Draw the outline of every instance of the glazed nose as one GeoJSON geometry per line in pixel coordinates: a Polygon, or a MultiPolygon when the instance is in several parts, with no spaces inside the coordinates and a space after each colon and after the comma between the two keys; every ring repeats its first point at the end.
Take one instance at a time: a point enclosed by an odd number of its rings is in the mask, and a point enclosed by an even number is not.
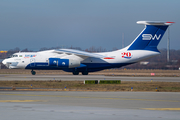
{"type": "Polygon", "coordinates": [[[7,61],[5,58],[2,62],[5,66],[7,62],[7,61]]]}
{"type": "Polygon", "coordinates": [[[9,65],[12,63],[7,62],[7,59],[4,59],[2,62],[5,66],[9,68],[9,65]]]}

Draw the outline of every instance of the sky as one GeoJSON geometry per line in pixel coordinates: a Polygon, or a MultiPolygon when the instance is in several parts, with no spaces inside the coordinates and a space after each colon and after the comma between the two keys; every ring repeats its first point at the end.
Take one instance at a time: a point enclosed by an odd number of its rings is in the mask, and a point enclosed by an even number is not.
{"type": "MultiPolygon", "coordinates": [[[[180,49],[180,14],[180,0],[1,0],[0,3],[0,50],[8,50],[17,47],[21,49],[38,50],[44,47],[50,48],[51,47],[69,47],[71,46],[76,47],[80,47],[83,49],[89,48],[93,46],[97,48],[100,47],[104,48],[107,50],[112,50],[113,48],[122,49],[122,36],[124,36],[124,46],[129,45],[143,29],[145,25],[139,25],[135,22],[143,20],[154,21],[169,21],[176,22],[170,28],[170,49],[180,49]]],[[[167,32],[166,32],[158,47],[158,49],[167,48],[167,32]]]]}

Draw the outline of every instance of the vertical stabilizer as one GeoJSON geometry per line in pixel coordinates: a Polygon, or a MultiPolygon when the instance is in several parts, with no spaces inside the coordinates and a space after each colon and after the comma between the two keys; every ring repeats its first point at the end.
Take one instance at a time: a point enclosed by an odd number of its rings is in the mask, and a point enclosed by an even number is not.
{"type": "Polygon", "coordinates": [[[141,24],[145,24],[145,28],[143,30],[129,46],[128,50],[143,50],[158,51],[157,48],[158,45],[163,36],[169,25],[170,25],[175,22],[161,22],[145,21],[139,21],[136,23],[141,24]]]}

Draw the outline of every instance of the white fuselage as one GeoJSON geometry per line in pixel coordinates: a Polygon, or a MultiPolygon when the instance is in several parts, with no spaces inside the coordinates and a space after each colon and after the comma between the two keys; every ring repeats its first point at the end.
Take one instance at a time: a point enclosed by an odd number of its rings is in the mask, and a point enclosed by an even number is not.
{"type": "Polygon", "coordinates": [[[53,51],[55,50],[50,50],[38,52],[22,52],[16,53],[10,58],[4,60],[3,63],[4,64],[9,68],[12,69],[16,68],[17,69],[24,69],[29,65],[33,66],[33,64],[35,69],[37,63],[47,63],[46,65],[48,66],[48,62],[49,58],[53,58],[68,59],[74,59],[78,60],[83,64],[89,64],[89,65],[94,63],[99,64],[124,64],[128,63],[129,64],[137,62],[154,56],[159,54],[159,52],[148,51],[144,50],[129,50],[129,51],[125,48],[123,49],[111,52],[95,53],[99,55],[107,56],[107,58],[94,58],[90,57],[83,59],[80,57],[73,54],[69,54],[63,53],[60,54],[53,51]]]}

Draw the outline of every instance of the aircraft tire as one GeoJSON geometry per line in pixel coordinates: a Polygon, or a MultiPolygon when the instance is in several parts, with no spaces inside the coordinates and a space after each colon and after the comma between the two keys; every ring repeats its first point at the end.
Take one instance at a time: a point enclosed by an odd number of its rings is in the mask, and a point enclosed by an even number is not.
{"type": "Polygon", "coordinates": [[[73,71],[73,75],[79,75],[79,71],[73,71]]]}
{"type": "Polygon", "coordinates": [[[33,75],[36,75],[36,72],[35,71],[31,71],[32,76],[33,75]]]}
{"type": "Polygon", "coordinates": [[[88,75],[88,71],[84,71],[83,70],[82,75],[88,75]]]}

